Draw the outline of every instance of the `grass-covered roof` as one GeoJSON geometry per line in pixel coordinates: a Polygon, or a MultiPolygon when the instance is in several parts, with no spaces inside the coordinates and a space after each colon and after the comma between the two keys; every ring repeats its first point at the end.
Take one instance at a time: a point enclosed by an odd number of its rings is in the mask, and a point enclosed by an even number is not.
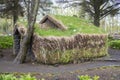
{"type": "Polygon", "coordinates": [[[68,27],[68,29],[64,31],[56,29],[52,28],[54,29],[51,28],[46,30],[47,29],[42,29],[38,26],[40,25],[36,25],[35,29],[35,33],[36,33],[42,36],[70,36],[78,33],[82,33],[85,34],[83,33],[88,34],[101,34],[105,33],[104,30],[98,27],[97,27],[90,23],[90,21],[85,20],[75,17],[67,16],[53,15],[55,16],[51,16],[57,19],[63,23],[64,25],[68,27]]]}

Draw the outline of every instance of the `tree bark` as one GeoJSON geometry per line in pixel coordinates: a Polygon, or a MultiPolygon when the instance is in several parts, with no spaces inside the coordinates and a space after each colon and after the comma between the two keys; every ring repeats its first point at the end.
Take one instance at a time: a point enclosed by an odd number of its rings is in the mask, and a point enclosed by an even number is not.
{"type": "MultiPolygon", "coordinates": [[[[20,40],[17,39],[20,39],[20,35],[16,35],[14,32],[16,31],[14,29],[13,34],[13,42],[14,40],[13,44],[14,42],[13,47],[13,55],[17,55],[18,51],[17,53],[16,48],[19,47],[15,44],[20,43],[20,40]],[[17,43],[17,41],[18,41],[18,42],[17,43]]],[[[18,26],[19,25],[15,25],[17,21],[18,17],[18,15],[14,14],[17,12],[14,12],[13,17],[13,28],[16,29],[14,28],[18,26]]]]}
{"type": "Polygon", "coordinates": [[[27,53],[31,38],[33,34],[34,30],[34,25],[36,20],[36,16],[38,11],[39,3],[40,0],[32,0],[31,4],[29,5],[33,6],[28,8],[31,8],[30,11],[31,12],[28,17],[29,17],[28,24],[27,34],[25,36],[22,41],[20,46],[20,50],[17,56],[14,61],[14,63],[15,63],[19,64],[24,62],[26,58],[27,53]]]}
{"type": "Polygon", "coordinates": [[[94,25],[98,27],[100,26],[100,20],[99,16],[95,16],[94,19],[94,25]]]}
{"type": "MultiPolygon", "coordinates": [[[[18,13],[16,8],[17,8],[18,2],[19,2],[19,0],[16,0],[13,3],[14,4],[14,9],[12,15],[13,16],[13,27],[15,29],[15,27],[17,27],[17,25],[15,25],[18,19],[18,13]]],[[[15,35],[13,31],[13,40],[15,41],[13,43],[15,43],[13,44],[13,55],[17,55],[18,54],[18,51],[16,51],[17,49],[16,48],[18,48],[18,45],[15,45],[20,43],[20,40],[18,40],[20,37],[19,35],[15,35]],[[18,38],[18,39],[17,38],[18,38]]]]}
{"type": "Polygon", "coordinates": [[[94,12],[95,10],[94,17],[94,25],[98,27],[100,26],[100,4],[95,4],[100,2],[98,1],[100,0],[95,0],[93,1],[94,5],[94,12]]]}

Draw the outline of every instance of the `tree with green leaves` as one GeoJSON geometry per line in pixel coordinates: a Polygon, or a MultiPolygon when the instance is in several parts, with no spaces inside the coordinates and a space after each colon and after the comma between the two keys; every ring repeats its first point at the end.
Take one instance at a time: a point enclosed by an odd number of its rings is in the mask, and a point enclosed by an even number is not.
{"type": "Polygon", "coordinates": [[[118,14],[118,13],[120,9],[119,5],[118,7],[119,3],[116,2],[116,0],[83,0],[82,4],[81,4],[83,8],[83,10],[89,14],[92,18],[93,20],[93,24],[98,27],[100,26],[100,20],[109,15],[113,15],[113,16],[117,14],[118,14]]]}
{"type": "Polygon", "coordinates": [[[9,18],[12,17],[13,19],[13,25],[15,25],[16,21],[17,23],[18,17],[19,16],[23,16],[24,14],[24,9],[22,5],[21,6],[21,1],[19,0],[0,0],[0,8],[1,6],[0,11],[0,15],[1,17],[5,17],[9,18]]]}
{"type": "MultiPolygon", "coordinates": [[[[13,21],[13,29],[19,17],[20,16],[24,16],[24,8],[21,3],[24,1],[21,0],[0,0],[0,17],[5,18],[11,18],[13,21]]],[[[14,40],[13,49],[13,54],[16,55],[16,54],[15,47],[16,49],[15,42],[15,36],[13,35],[14,40]]]]}

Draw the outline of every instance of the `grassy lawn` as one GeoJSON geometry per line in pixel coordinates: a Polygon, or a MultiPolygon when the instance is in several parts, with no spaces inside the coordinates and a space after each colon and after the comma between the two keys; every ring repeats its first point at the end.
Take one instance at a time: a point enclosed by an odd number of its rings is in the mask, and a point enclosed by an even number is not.
{"type": "Polygon", "coordinates": [[[56,16],[52,16],[54,17],[60,21],[66,26],[68,27],[68,29],[64,31],[54,29],[50,29],[46,30],[47,29],[41,29],[39,28],[39,24],[36,24],[35,31],[36,33],[42,36],[51,36],[49,35],[58,36],[70,36],[78,33],[93,34],[102,34],[106,32],[101,28],[99,28],[95,26],[91,23],[89,22],[91,21],[84,20],[76,17],[66,16],[54,15],[56,16]]]}

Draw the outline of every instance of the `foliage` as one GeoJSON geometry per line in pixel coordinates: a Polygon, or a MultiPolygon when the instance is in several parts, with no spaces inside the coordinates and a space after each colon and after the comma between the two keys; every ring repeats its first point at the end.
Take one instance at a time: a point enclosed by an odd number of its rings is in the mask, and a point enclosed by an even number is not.
{"type": "Polygon", "coordinates": [[[10,19],[1,18],[0,21],[0,33],[4,34],[8,34],[12,33],[12,29],[14,29],[10,26],[12,26],[11,21],[10,19]]]}
{"type": "Polygon", "coordinates": [[[99,76],[95,76],[91,78],[90,76],[86,75],[80,75],[82,76],[78,76],[79,80],[99,80],[99,76]]]}
{"type": "Polygon", "coordinates": [[[12,15],[15,19],[16,18],[17,21],[18,15],[23,16],[24,14],[24,9],[22,5],[21,4],[21,0],[1,0],[0,3],[1,6],[0,11],[1,15],[0,13],[0,17],[5,17],[10,18],[12,15]]]}
{"type": "Polygon", "coordinates": [[[94,26],[95,25],[99,27],[100,25],[100,20],[109,15],[112,15],[113,16],[119,13],[120,7],[118,5],[119,3],[115,1],[117,0],[83,0],[82,4],[83,10],[85,10],[88,14],[89,12],[89,14],[92,18],[94,22],[94,26]]]}
{"type": "Polygon", "coordinates": [[[120,40],[112,40],[110,41],[109,42],[109,47],[113,48],[114,49],[120,49],[120,40]]]}
{"type": "Polygon", "coordinates": [[[34,77],[30,76],[30,74],[26,75],[20,76],[22,77],[18,80],[38,80],[34,77]]]}
{"type": "Polygon", "coordinates": [[[58,36],[69,36],[79,33],[94,34],[96,33],[97,34],[105,33],[106,32],[102,30],[104,29],[98,28],[96,27],[89,22],[89,21],[77,18],[77,17],[66,16],[54,15],[56,16],[52,16],[58,19],[59,21],[63,22],[64,25],[68,27],[68,29],[64,31],[53,29],[46,29],[48,30],[44,29],[40,29],[38,24],[36,24],[35,31],[35,32],[41,36],[47,36],[51,35],[58,36]]]}
{"type": "Polygon", "coordinates": [[[7,75],[3,74],[4,75],[0,75],[0,80],[17,80],[17,78],[11,74],[7,75]]]}
{"type": "Polygon", "coordinates": [[[13,44],[13,38],[10,36],[0,36],[0,48],[11,48],[13,44]]]}
{"type": "Polygon", "coordinates": [[[6,74],[8,75],[4,74],[1,74],[0,76],[0,80],[38,80],[36,78],[31,76],[30,74],[26,75],[23,75],[19,77],[19,78],[11,74],[6,74]]]}
{"type": "MultiPolygon", "coordinates": [[[[72,51],[70,50],[63,52],[62,57],[61,55],[60,62],[63,63],[69,63],[71,61],[72,55],[72,51]]],[[[60,54],[60,53],[59,52],[59,54],[60,54]]]]}

